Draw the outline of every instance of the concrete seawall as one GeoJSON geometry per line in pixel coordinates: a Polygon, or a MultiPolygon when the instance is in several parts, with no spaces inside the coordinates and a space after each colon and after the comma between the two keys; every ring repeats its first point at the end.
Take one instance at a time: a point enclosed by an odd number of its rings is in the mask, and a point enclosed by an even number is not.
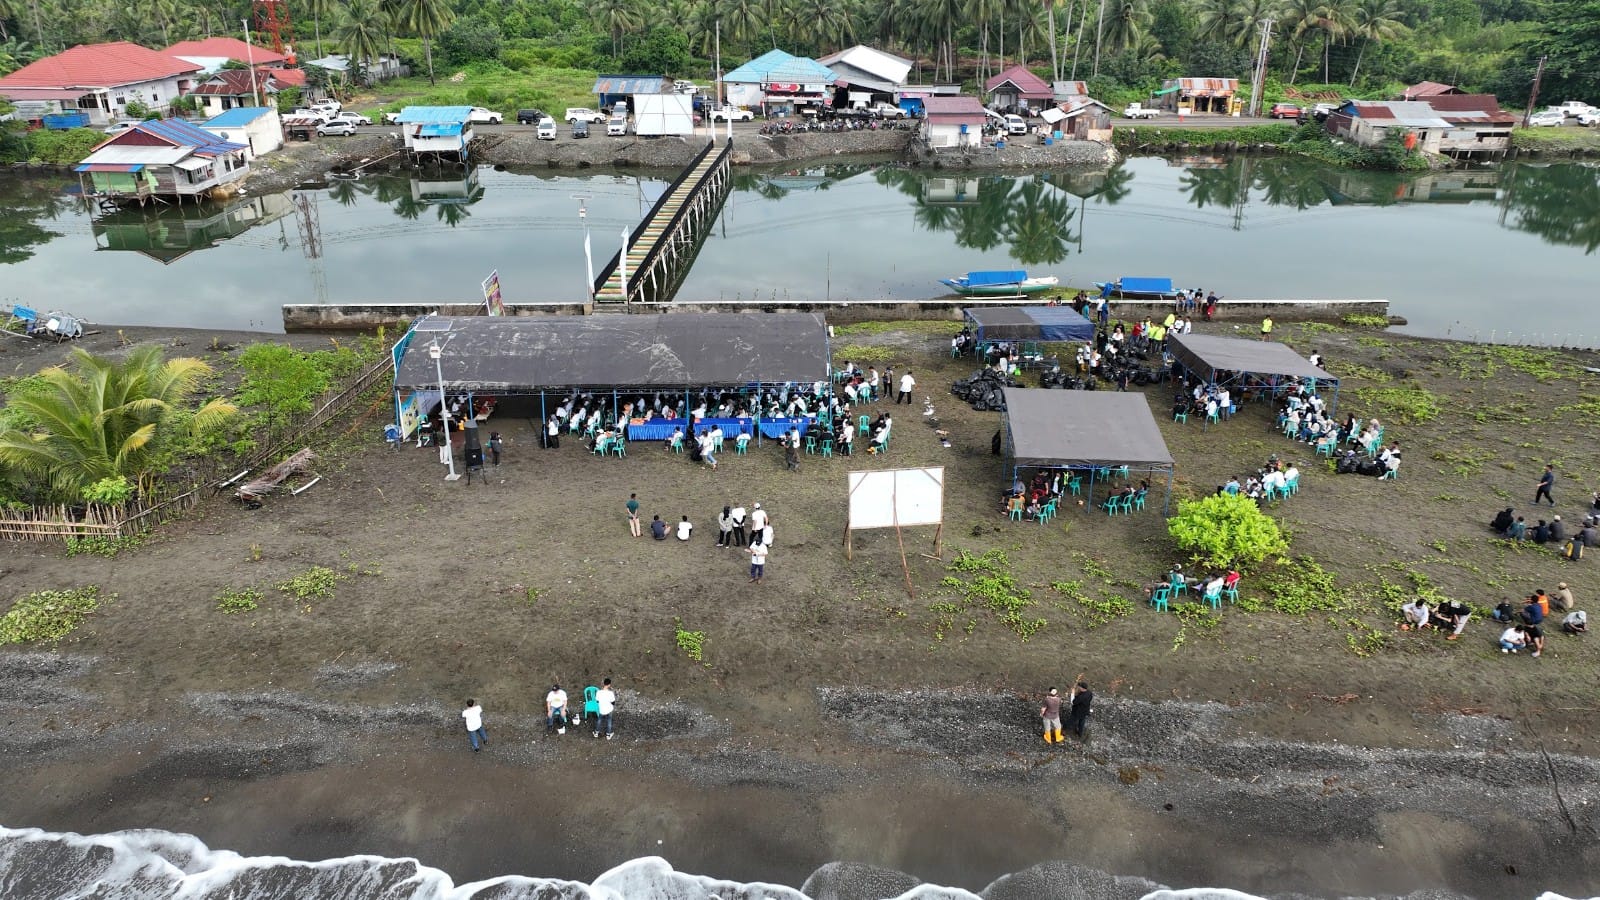
{"type": "MultiPolygon", "coordinates": [[[[679,301],[635,306],[640,312],[724,312],[735,313],[822,312],[835,324],[874,320],[931,319],[960,320],[963,308],[982,306],[1015,306],[1023,302],[950,297],[916,301],[862,301],[770,302],[736,300],[716,301],[679,301]]],[[[362,330],[401,325],[432,311],[445,315],[480,315],[483,302],[398,302],[343,304],[289,304],[282,307],[284,328],[287,332],[362,330]]],[[[1221,300],[1215,320],[1254,325],[1266,314],[1280,321],[1335,321],[1346,315],[1388,316],[1389,301],[1378,299],[1301,300],[1221,300]]],[[[506,304],[509,316],[586,315],[591,309],[586,302],[506,304]]],[[[1118,301],[1112,303],[1112,318],[1127,321],[1147,316],[1162,317],[1172,309],[1172,304],[1118,301]]]]}

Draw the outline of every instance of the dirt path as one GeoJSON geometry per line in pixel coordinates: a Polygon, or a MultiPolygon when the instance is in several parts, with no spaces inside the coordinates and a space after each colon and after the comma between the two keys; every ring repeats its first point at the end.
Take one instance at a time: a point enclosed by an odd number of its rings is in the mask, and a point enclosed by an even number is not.
{"type": "MultiPolygon", "coordinates": [[[[626,459],[594,458],[574,440],[540,451],[526,420],[492,419],[509,443],[505,463],[483,483],[446,483],[431,451],[380,445],[384,401],[323,441],[322,483],[253,512],[219,500],[118,558],[68,557],[46,545],[0,544],[4,595],[93,583],[118,597],[61,647],[56,669],[6,647],[5,755],[37,790],[0,801],[0,820],[51,827],[193,827],[214,845],[326,857],[345,849],[422,853],[475,874],[525,870],[505,836],[470,850],[448,839],[514,821],[554,842],[538,863],[578,874],[599,864],[577,850],[609,826],[628,836],[615,852],[637,856],[654,824],[686,837],[681,857],[741,878],[740,856],[795,840],[784,875],[843,856],[907,867],[923,878],[964,883],[1055,855],[1159,880],[1273,890],[1402,891],[1436,884],[1495,897],[1510,863],[1542,873],[1533,886],[1576,891],[1594,862],[1597,651],[1589,640],[1553,635],[1543,660],[1502,657],[1483,622],[1458,643],[1396,632],[1374,602],[1334,616],[1224,610],[1214,623],[1136,608],[1107,622],[1049,585],[1074,580],[1092,600],[1128,597],[1177,558],[1156,508],[1118,519],[1070,508],[1048,526],[1008,522],[996,512],[1002,469],[988,448],[999,414],[968,410],[947,391],[973,364],[949,360],[943,336],[918,328],[838,336],[835,357],[911,368],[955,446],[942,449],[916,407],[900,406],[890,458],[807,459],[796,475],[768,445],[705,470],[652,444],[633,444],[626,459]],[[931,533],[907,532],[916,601],[907,597],[893,533],[857,534],[854,563],[840,552],[846,471],[937,464],[948,468],[944,561],[925,559],[931,533]],[[623,748],[555,752],[532,721],[550,681],[573,689],[610,674],[626,689],[623,748]],[[956,551],[1001,549],[1048,624],[1027,642],[940,584],[956,551]],[[1033,696],[1083,669],[1104,705],[1090,747],[1049,754],[1033,733],[1033,696]],[[714,547],[714,510],[759,501],[772,512],[777,537],[764,585],[746,584],[744,554],[714,547]],[[512,741],[491,772],[468,775],[455,713],[464,696],[480,697],[512,741]],[[501,789],[571,798],[572,832],[544,834],[531,801],[506,799],[481,817],[464,810],[501,789]],[[636,491],[646,514],[696,522],[690,544],[629,538],[621,510],[636,491]],[[316,564],[342,573],[334,600],[296,604],[272,587],[316,564]],[[228,617],[214,610],[219,591],[249,585],[267,594],[259,612],[228,617]],[[963,877],[944,852],[981,831],[1008,837],[1006,850],[972,852],[963,877]],[[279,839],[227,818],[243,802],[289,828],[279,839]],[[674,645],[675,627],[706,633],[704,663],[689,661],[674,645]],[[610,794],[582,799],[597,780],[636,800],[621,827],[610,794]],[[1119,821],[1131,835],[1187,836],[1170,855],[1103,825],[1119,821]],[[1437,868],[1382,862],[1396,845],[1440,863],[1437,868]],[[1370,657],[1354,655],[1350,642],[1377,628],[1388,638],[1370,657]],[[781,828],[767,821],[774,803],[805,810],[781,828]],[[1266,867],[1255,844],[1265,832],[1284,842],[1266,867]],[[890,797],[901,832],[876,832],[890,797]],[[911,827],[918,820],[953,822],[937,833],[911,827]]],[[[1583,604],[1600,591],[1591,563],[1565,564],[1544,548],[1506,549],[1483,524],[1504,505],[1523,512],[1544,459],[1558,460],[1557,512],[1579,521],[1600,478],[1591,409],[1559,410],[1600,389],[1594,361],[1310,326],[1282,329],[1346,376],[1339,407],[1385,418],[1407,457],[1398,483],[1323,472],[1306,449],[1270,431],[1264,404],[1212,428],[1168,422],[1168,388],[1146,389],[1179,468],[1175,498],[1206,490],[1277,452],[1301,462],[1303,491],[1272,510],[1294,532],[1293,553],[1313,556],[1348,585],[1422,576],[1443,593],[1484,604],[1567,580],[1583,604]],[[1439,411],[1423,425],[1398,422],[1394,388],[1428,391],[1439,411]]]]}

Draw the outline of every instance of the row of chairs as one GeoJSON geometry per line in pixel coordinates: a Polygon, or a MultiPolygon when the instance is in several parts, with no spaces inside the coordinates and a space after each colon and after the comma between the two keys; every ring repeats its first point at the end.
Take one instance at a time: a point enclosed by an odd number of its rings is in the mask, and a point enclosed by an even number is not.
{"type": "MultiPolygon", "coordinates": [[[[750,439],[749,435],[742,433],[734,439],[736,455],[746,455],[750,439]]],[[[685,447],[685,438],[681,436],[675,436],[670,444],[670,448],[674,453],[683,454],[685,447]]],[[[716,438],[713,442],[713,452],[718,453],[723,451],[726,438],[716,438]]]]}
{"type": "MultiPolygon", "coordinates": [[[[1151,593],[1150,604],[1158,611],[1168,611],[1169,602],[1175,602],[1187,592],[1196,592],[1194,585],[1174,580],[1166,585],[1159,586],[1151,593]]],[[[1200,601],[1208,604],[1214,609],[1218,609],[1222,600],[1226,599],[1231,603],[1237,603],[1239,596],[1237,582],[1231,587],[1220,585],[1209,590],[1200,589],[1200,601]]]]}
{"type": "Polygon", "coordinates": [[[591,450],[592,454],[600,456],[613,455],[620,457],[626,457],[627,440],[619,436],[607,437],[596,433],[591,450]]]}
{"type": "Polygon", "coordinates": [[[1114,516],[1120,514],[1130,514],[1136,510],[1141,511],[1145,508],[1146,490],[1137,490],[1133,494],[1120,497],[1113,496],[1102,502],[1099,507],[1106,510],[1109,516],[1114,516]]]}

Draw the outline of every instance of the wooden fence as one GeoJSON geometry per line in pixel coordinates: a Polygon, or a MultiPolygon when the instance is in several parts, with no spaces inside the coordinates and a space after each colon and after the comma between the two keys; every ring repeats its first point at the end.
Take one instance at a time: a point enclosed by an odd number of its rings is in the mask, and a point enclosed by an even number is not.
{"type": "MultiPolygon", "coordinates": [[[[207,483],[201,482],[173,495],[157,495],[118,506],[94,504],[76,508],[63,505],[39,506],[20,511],[0,509],[0,540],[19,541],[48,541],[90,537],[116,538],[131,535],[163,523],[197,506],[210,491],[207,483]]],[[[345,410],[392,370],[392,363],[386,355],[358,373],[348,384],[316,410],[293,432],[246,460],[246,471],[253,470],[306,438],[345,410]]]]}

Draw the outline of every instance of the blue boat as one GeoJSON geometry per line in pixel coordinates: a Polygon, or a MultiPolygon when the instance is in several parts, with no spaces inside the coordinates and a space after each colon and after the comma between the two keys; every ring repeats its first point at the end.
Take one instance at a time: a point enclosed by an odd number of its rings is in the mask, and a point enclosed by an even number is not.
{"type": "Polygon", "coordinates": [[[1055,276],[1029,277],[1025,270],[995,270],[991,271],[972,271],[963,276],[939,280],[958,294],[966,296],[997,297],[1012,297],[1038,293],[1058,287],[1059,279],[1055,276]]]}
{"type": "Polygon", "coordinates": [[[1159,301],[1174,300],[1179,292],[1173,286],[1172,278],[1140,277],[1125,277],[1111,282],[1095,282],[1095,287],[1100,289],[1100,296],[1108,298],[1113,297],[1134,300],[1159,301]]]}

